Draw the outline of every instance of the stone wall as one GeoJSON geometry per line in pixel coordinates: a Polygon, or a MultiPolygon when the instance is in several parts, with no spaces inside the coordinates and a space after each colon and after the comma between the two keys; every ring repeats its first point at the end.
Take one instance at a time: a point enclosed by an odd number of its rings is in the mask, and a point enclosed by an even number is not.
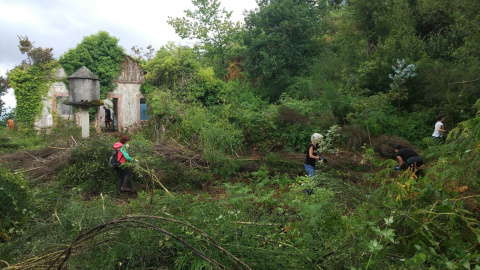
{"type": "MultiPolygon", "coordinates": [[[[120,76],[116,82],[117,86],[113,91],[107,93],[107,99],[103,101],[107,107],[112,110],[112,115],[115,121],[115,128],[121,131],[126,131],[135,132],[141,128],[140,113],[140,99],[143,98],[140,91],[140,87],[144,80],[143,71],[138,62],[129,56],[125,56],[122,70],[120,76]]],[[[35,126],[38,130],[54,126],[54,116],[57,115],[63,118],[75,120],[78,124],[78,117],[73,115],[71,107],[67,105],[63,105],[63,100],[68,99],[69,93],[66,85],[62,82],[55,82],[50,88],[48,94],[43,100],[44,106],[41,117],[36,121],[35,126]]],[[[102,106],[100,105],[95,122],[91,123],[99,133],[104,126],[105,113],[102,106]]],[[[67,77],[62,67],[56,73],[56,79],[60,80],[67,77]]]]}
{"type": "Polygon", "coordinates": [[[72,109],[69,105],[64,105],[64,101],[68,101],[68,90],[65,84],[61,80],[66,78],[66,74],[63,68],[59,68],[55,73],[55,79],[58,80],[51,85],[47,94],[43,99],[43,108],[42,113],[33,125],[38,130],[46,128],[51,127],[55,124],[54,115],[67,119],[74,119],[72,113],[72,109]]]}
{"type": "MultiPolygon", "coordinates": [[[[140,100],[143,96],[141,95],[140,88],[141,85],[144,81],[143,70],[135,60],[127,56],[123,65],[123,69],[119,78],[116,82],[117,86],[115,89],[107,94],[108,101],[104,102],[112,106],[106,105],[112,112],[113,117],[115,118],[116,128],[121,131],[126,131],[135,132],[141,128],[140,113],[140,100]]],[[[104,110],[100,110],[98,118],[98,122],[102,125],[104,122],[104,110]]]]}

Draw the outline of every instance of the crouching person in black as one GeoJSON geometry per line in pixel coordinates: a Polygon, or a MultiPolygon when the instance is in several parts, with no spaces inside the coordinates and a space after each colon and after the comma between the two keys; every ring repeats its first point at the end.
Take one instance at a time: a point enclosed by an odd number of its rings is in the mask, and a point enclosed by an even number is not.
{"type": "Polygon", "coordinates": [[[404,147],[398,144],[393,147],[393,148],[396,153],[398,162],[398,167],[397,165],[396,170],[402,169],[405,170],[412,170],[412,172],[416,172],[423,164],[423,159],[413,150],[409,148],[404,147]]]}

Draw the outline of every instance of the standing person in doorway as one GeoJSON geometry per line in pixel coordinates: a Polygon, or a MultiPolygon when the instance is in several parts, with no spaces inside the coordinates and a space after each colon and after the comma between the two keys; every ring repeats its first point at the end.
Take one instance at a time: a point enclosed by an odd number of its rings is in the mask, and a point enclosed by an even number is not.
{"type": "Polygon", "coordinates": [[[109,109],[105,106],[103,106],[103,107],[105,111],[105,127],[110,129],[112,120],[111,115],[111,110],[109,109]]]}
{"type": "Polygon", "coordinates": [[[417,171],[423,164],[423,159],[413,150],[409,148],[404,147],[398,144],[393,147],[393,148],[396,154],[398,162],[398,167],[397,165],[396,170],[404,169],[405,170],[411,169],[413,173],[414,172],[417,171]]]}
{"type": "Polygon", "coordinates": [[[7,122],[7,124],[9,128],[9,129],[11,132],[14,126],[14,120],[11,118],[9,118],[7,122]]]}
{"type": "Polygon", "coordinates": [[[437,122],[436,122],[434,131],[432,135],[432,137],[434,140],[434,142],[438,144],[438,143],[442,142],[444,138],[444,134],[446,131],[446,129],[444,129],[444,125],[443,123],[445,120],[445,115],[441,114],[436,117],[437,122]]]}
{"type": "Polygon", "coordinates": [[[128,186],[130,180],[131,174],[130,169],[122,165],[127,161],[134,161],[134,159],[130,157],[127,151],[128,146],[127,142],[131,139],[125,135],[120,137],[119,142],[115,143],[113,147],[115,150],[119,151],[117,155],[117,159],[120,163],[120,166],[115,167],[117,175],[117,188],[119,191],[123,191],[127,192],[132,190],[128,186]]]}

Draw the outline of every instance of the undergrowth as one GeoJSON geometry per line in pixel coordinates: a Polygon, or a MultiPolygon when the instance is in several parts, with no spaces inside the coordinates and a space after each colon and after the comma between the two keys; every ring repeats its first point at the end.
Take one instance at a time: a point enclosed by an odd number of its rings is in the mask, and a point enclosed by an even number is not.
{"type": "MultiPolygon", "coordinates": [[[[0,256],[6,269],[53,266],[81,269],[146,269],[150,268],[181,269],[468,269],[480,269],[480,255],[477,250],[480,243],[478,177],[478,118],[461,124],[456,132],[452,132],[446,144],[433,146],[422,151],[428,166],[420,176],[408,171],[396,173],[393,161],[380,159],[366,146],[361,154],[363,163],[358,166],[363,178],[352,181],[341,178],[337,170],[322,166],[314,179],[284,172],[276,167],[283,162],[272,154],[256,171],[237,173],[226,181],[218,171],[199,170],[195,173],[180,163],[173,164],[152,156],[152,145],[140,136],[132,138],[130,151],[140,162],[130,164],[137,174],[134,183],[139,195],[127,198],[112,191],[115,181],[110,171],[102,170],[114,139],[96,137],[80,142],[72,151],[72,165],[57,176],[61,186],[34,186],[29,192],[37,197],[44,193],[43,199],[37,199],[38,208],[29,206],[28,201],[20,208],[29,209],[28,215],[13,211],[12,219],[30,221],[13,225],[19,231],[1,242],[0,256]],[[212,182],[210,193],[189,189],[197,183],[216,177],[218,181],[212,182]],[[313,190],[310,195],[305,195],[305,189],[313,190]],[[168,190],[183,185],[178,191],[168,190]],[[91,196],[85,200],[86,189],[91,196]],[[175,180],[167,181],[165,175],[175,180]]],[[[10,174],[4,169],[9,182],[16,183],[11,190],[21,192],[22,176],[10,174]]],[[[20,201],[10,200],[15,204],[19,205],[20,201]]]]}

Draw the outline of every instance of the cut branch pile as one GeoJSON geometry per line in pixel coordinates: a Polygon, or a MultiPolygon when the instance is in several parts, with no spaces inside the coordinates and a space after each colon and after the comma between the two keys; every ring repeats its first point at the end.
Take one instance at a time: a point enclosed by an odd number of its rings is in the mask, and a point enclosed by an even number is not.
{"type": "Polygon", "coordinates": [[[51,251],[37,257],[33,258],[27,260],[5,268],[7,270],[32,269],[68,269],[68,259],[85,253],[94,248],[109,242],[116,240],[109,232],[121,229],[129,230],[144,229],[156,231],[171,237],[190,250],[196,255],[209,263],[216,269],[228,269],[228,267],[223,265],[207,255],[186,241],[180,236],[174,234],[155,224],[159,222],[169,222],[189,227],[201,235],[202,240],[213,246],[219,250],[235,265],[236,269],[251,269],[247,264],[229,252],[221,246],[210,236],[202,230],[182,221],[158,216],[132,215],[111,221],[95,227],[80,234],[76,238],[72,243],[65,248],[51,251]]]}

